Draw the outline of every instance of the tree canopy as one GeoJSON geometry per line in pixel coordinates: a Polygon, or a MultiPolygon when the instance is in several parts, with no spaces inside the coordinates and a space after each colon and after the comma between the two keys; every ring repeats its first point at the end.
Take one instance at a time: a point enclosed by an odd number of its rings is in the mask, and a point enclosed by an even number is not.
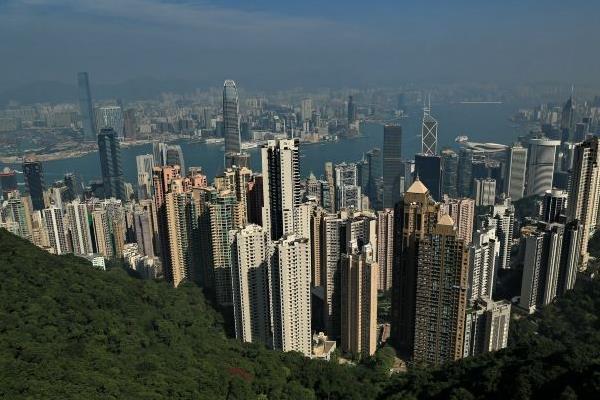
{"type": "Polygon", "coordinates": [[[95,269],[85,260],[72,256],[53,256],[0,229],[0,398],[17,399],[306,399],[501,398],[584,398],[600,392],[599,321],[600,284],[596,282],[585,284],[542,312],[540,318],[523,320],[514,324],[510,348],[497,353],[464,360],[434,369],[410,369],[408,373],[389,375],[389,369],[393,362],[393,350],[385,347],[374,357],[354,367],[305,358],[299,354],[272,351],[260,346],[241,343],[226,336],[221,315],[206,301],[201,289],[190,284],[174,289],[164,282],[138,280],[117,267],[103,272],[95,269]]]}

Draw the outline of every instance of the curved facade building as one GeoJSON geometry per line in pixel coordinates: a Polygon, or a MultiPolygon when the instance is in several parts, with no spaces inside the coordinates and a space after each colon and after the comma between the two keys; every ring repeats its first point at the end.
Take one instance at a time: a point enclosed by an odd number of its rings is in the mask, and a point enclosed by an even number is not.
{"type": "Polygon", "coordinates": [[[534,195],[543,196],[547,190],[551,190],[552,188],[555,163],[556,148],[560,145],[560,141],[556,140],[552,140],[545,138],[532,138],[528,140],[529,147],[527,169],[527,188],[526,195],[530,196],[534,195]]]}
{"type": "Polygon", "coordinates": [[[224,82],[223,95],[223,129],[225,144],[225,154],[240,153],[241,149],[240,127],[239,120],[239,111],[238,92],[234,80],[227,80],[224,82]]]}

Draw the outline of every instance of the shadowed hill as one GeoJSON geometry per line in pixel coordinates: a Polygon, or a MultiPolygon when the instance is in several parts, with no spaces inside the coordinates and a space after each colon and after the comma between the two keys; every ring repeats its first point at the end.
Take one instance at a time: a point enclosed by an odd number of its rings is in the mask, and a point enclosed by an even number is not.
{"type": "Polygon", "coordinates": [[[462,398],[588,398],[600,391],[599,331],[600,285],[596,282],[584,285],[542,313],[542,319],[514,324],[513,347],[498,353],[470,359],[433,369],[413,369],[407,374],[388,376],[386,370],[391,365],[390,352],[385,351],[355,367],[346,367],[240,343],[225,336],[221,318],[205,301],[201,290],[191,285],[184,285],[176,290],[163,282],[136,280],[120,269],[97,271],[82,259],[72,256],[53,256],[0,229],[0,398],[19,399],[287,399],[462,398]]]}

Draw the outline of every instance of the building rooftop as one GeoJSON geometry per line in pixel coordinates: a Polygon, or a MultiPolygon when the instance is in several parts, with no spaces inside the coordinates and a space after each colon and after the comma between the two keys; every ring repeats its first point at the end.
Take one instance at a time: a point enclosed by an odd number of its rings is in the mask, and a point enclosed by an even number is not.
{"type": "Polygon", "coordinates": [[[452,218],[449,215],[445,214],[439,219],[438,223],[439,225],[454,226],[454,222],[452,218]]]}
{"type": "Polygon", "coordinates": [[[429,192],[429,191],[425,185],[420,181],[418,177],[416,177],[416,178],[412,184],[407,191],[407,193],[425,194],[429,192]]]}

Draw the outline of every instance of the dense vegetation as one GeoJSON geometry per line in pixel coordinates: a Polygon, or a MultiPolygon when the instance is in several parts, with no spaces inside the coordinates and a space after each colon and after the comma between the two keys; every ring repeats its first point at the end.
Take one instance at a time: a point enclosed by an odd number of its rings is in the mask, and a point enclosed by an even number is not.
{"type": "Polygon", "coordinates": [[[52,256],[0,229],[0,399],[159,399],[168,398],[191,399],[293,399],[450,398],[586,398],[600,392],[599,327],[600,284],[595,282],[583,286],[543,312],[540,321],[523,320],[514,326],[515,340],[509,350],[463,361],[437,369],[413,369],[409,373],[388,376],[387,371],[393,361],[393,353],[387,347],[375,357],[355,367],[347,367],[325,362],[308,360],[297,354],[286,354],[240,343],[225,336],[221,316],[206,303],[200,289],[187,284],[176,290],[161,282],[143,281],[131,277],[118,267],[105,272],[95,270],[84,261],[72,256],[52,256]]]}
{"type": "Polygon", "coordinates": [[[520,220],[526,217],[532,217],[538,215],[538,203],[543,197],[532,195],[534,196],[525,197],[513,202],[515,209],[515,216],[516,220],[520,220]]]}

